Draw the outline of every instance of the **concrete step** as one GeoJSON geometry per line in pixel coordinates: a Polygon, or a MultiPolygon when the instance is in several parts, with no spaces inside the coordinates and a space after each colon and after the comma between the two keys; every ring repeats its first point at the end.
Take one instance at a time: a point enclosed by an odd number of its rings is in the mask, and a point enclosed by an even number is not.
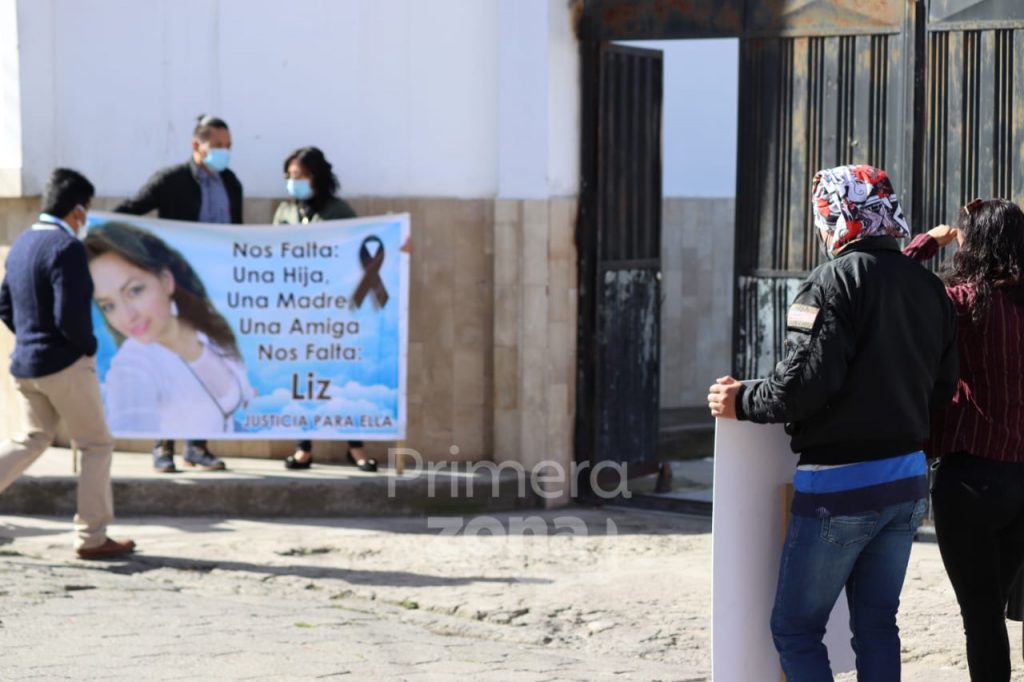
{"type": "Polygon", "coordinates": [[[715,423],[706,406],[694,407],[662,409],[659,415],[658,459],[681,460],[706,457],[713,454],[715,423]]]}
{"type": "MultiPolygon", "coordinates": [[[[287,471],[280,460],[225,458],[228,471],[158,474],[152,471],[150,454],[118,453],[113,457],[112,474],[116,515],[125,516],[165,515],[174,516],[282,517],[340,517],[410,515],[465,515],[542,508],[545,500],[535,493],[531,480],[521,481],[515,472],[477,465],[470,472],[462,468],[447,468],[433,472],[408,470],[402,475],[384,466],[376,473],[367,473],[350,466],[317,463],[307,471],[287,471]]],[[[77,475],[73,473],[71,450],[50,447],[23,476],[0,495],[0,514],[73,515],[76,507],[77,475]]],[[[180,456],[175,463],[184,466],[180,456]]]]}
{"type": "Polygon", "coordinates": [[[700,427],[695,429],[668,431],[659,431],[657,454],[659,460],[679,460],[698,459],[713,455],[714,448],[714,429],[700,427]]]}

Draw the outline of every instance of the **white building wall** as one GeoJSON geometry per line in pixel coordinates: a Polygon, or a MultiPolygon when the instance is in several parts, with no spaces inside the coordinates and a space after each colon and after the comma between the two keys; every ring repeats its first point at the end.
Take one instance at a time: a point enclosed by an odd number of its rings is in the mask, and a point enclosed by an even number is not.
{"type": "Polygon", "coordinates": [[[213,113],[229,121],[234,139],[232,163],[250,197],[276,197],[282,195],[281,164],[289,150],[312,143],[326,150],[348,196],[536,197],[576,193],[578,158],[578,72],[568,4],[558,0],[239,0],[0,0],[0,56],[9,52],[10,14],[17,8],[17,76],[4,68],[0,92],[19,92],[22,131],[0,120],[0,166],[23,164],[24,194],[38,194],[52,166],[67,165],[85,171],[105,196],[132,194],[156,168],[186,159],[196,114],[213,113]],[[523,159],[507,157],[523,143],[523,159]],[[20,160],[8,150],[21,146],[20,160]]]}
{"type": "Polygon", "coordinates": [[[556,196],[573,196],[578,192],[580,131],[579,50],[572,29],[566,3],[555,0],[515,0],[500,3],[501,40],[499,46],[499,197],[534,199],[556,196]]]}
{"type": "Polygon", "coordinates": [[[500,19],[504,38],[498,46],[499,60],[499,167],[499,188],[501,197],[540,198],[547,196],[546,168],[548,151],[547,120],[548,94],[547,87],[548,51],[545,43],[544,49],[522,50],[524,44],[541,44],[546,35],[547,0],[522,0],[501,4],[500,19]]]}
{"type": "MultiPolygon", "coordinates": [[[[245,185],[247,221],[266,222],[284,192],[281,163],[289,151],[306,143],[321,146],[334,164],[345,195],[360,214],[396,211],[412,213],[417,255],[410,263],[409,376],[409,445],[430,459],[534,459],[541,454],[566,466],[572,461],[571,434],[575,374],[576,260],[573,239],[579,161],[579,68],[569,0],[153,0],[0,0],[0,93],[0,145],[19,187],[0,187],[0,255],[38,212],[38,196],[53,166],[68,165],[87,173],[98,189],[95,208],[109,208],[118,198],[135,192],[156,169],[188,158],[195,116],[202,112],[223,116],[231,126],[234,143],[232,166],[245,185]]],[[[289,443],[220,444],[226,455],[284,455],[289,443]]],[[[2,363],[14,340],[0,329],[0,404],[14,392],[2,363]]],[[[341,443],[316,445],[318,454],[343,456],[341,443]]],[[[381,444],[369,444],[371,455],[385,457],[381,444]]]]}
{"type": "Polygon", "coordinates": [[[21,192],[20,169],[22,165],[20,95],[18,72],[19,66],[17,32],[17,0],[0,0],[0,196],[15,195],[21,192]]]}
{"type": "Polygon", "coordinates": [[[571,13],[565,0],[549,0],[548,45],[549,57],[547,126],[550,142],[548,149],[547,182],[549,194],[553,196],[577,196],[579,184],[581,126],[580,119],[581,106],[579,48],[571,22],[571,13]]]}

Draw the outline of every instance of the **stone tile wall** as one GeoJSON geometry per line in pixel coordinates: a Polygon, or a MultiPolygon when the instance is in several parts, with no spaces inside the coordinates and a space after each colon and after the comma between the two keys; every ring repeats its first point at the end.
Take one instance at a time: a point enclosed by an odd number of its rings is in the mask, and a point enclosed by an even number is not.
{"type": "Polygon", "coordinates": [[[35,221],[39,213],[40,201],[38,197],[29,197],[13,199],[0,198],[0,246],[9,246],[20,233],[35,221]]]}
{"type": "Polygon", "coordinates": [[[714,379],[730,371],[732,362],[732,337],[735,201],[730,198],[666,198],[663,202],[662,257],[663,286],[660,405],[664,409],[706,405],[707,387],[714,379]]]}
{"type": "Polygon", "coordinates": [[[576,199],[498,200],[494,207],[494,459],[498,462],[518,461],[529,469],[542,461],[554,461],[567,468],[573,460],[573,418],[575,407],[575,357],[577,314],[577,261],[573,234],[576,215],[576,199]]]}

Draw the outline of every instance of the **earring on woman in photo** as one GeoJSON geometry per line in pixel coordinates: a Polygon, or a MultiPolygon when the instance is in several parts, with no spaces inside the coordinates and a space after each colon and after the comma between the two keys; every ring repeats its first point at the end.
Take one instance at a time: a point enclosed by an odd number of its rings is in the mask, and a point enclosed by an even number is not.
{"type": "Polygon", "coordinates": [[[179,315],[179,311],[178,306],[175,300],[171,297],[170,306],[170,313],[173,317],[177,317],[179,315]]]}

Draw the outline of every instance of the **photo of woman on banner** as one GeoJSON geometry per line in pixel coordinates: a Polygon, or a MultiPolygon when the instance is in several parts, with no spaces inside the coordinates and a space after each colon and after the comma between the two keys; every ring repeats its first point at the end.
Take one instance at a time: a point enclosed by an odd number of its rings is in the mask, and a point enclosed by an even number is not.
{"type": "Polygon", "coordinates": [[[233,331],[223,316],[214,308],[198,275],[180,253],[151,232],[123,222],[110,222],[91,228],[83,239],[95,288],[94,301],[118,345],[103,383],[105,409],[111,428],[114,432],[204,437],[235,431],[234,414],[254,396],[233,331]]]}

